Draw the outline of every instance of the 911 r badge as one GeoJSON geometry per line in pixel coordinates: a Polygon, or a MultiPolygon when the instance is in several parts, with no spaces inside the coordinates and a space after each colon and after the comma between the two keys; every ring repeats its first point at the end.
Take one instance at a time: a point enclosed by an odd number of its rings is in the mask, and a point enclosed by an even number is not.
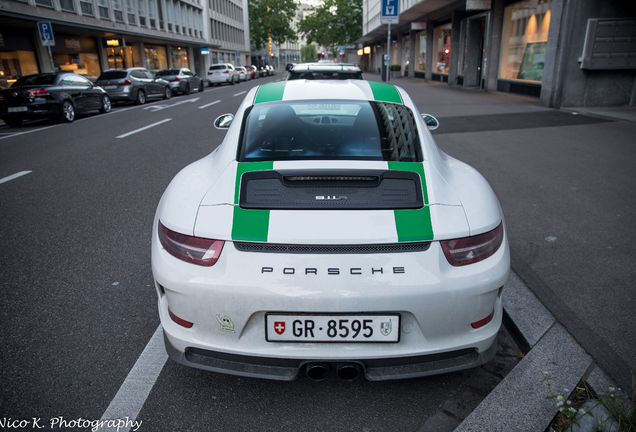
{"type": "Polygon", "coordinates": [[[274,324],[274,329],[277,334],[282,335],[285,331],[285,322],[277,321],[274,324]]]}
{"type": "Polygon", "coordinates": [[[232,320],[229,317],[225,316],[221,317],[218,313],[216,317],[219,322],[221,326],[221,331],[231,332],[234,333],[234,328],[232,320]]]}
{"type": "Polygon", "coordinates": [[[385,336],[387,336],[391,333],[392,329],[392,322],[390,321],[388,322],[382,322],[380,328],[381,333],[385,336]]]}

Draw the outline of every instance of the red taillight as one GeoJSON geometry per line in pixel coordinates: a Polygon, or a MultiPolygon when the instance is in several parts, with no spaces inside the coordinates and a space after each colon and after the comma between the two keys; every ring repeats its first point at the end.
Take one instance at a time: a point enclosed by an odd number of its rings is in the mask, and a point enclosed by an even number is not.
{"type": "Polygon", "coordinates": [[[35,90],[30,90],[28,93],[28,97],[32,98],[35,97],[49,97],[50,95],[48,91],[44,89],[39,89],[35,90]]]}
{"type": "Polygon", "coordinates": [[[230,73],[228,72],[230,71],[226,70],[222,73],[230,73]]]}
{"type": "Polygon", "coordinates": [[[175,77],[169,80],[171,82],[179,82],[180,80],[180,78],[179,77],[175,77]]]}
{"type": "Polygon", "coordinates": [[[123,82],[119,83],[119,86],[127,86],[132,85],[132,81],[130,80],[124,80],[123,82]]]}
{"type": "Polygon", "coordinates": [[[168,229],[159,222],[159,227],[158,231],[160,242],[167,252],[177,258],[189,263],[209,267],[214,265],[218,260],[225,242],[223,241],[194,237],[178,233],[168,229]]]}
{"type": "Polygon", "coordinates": [[[471,324],[472,328],[476,329],[484,326],[490,322],[494,316],[494,308],[490,315],[483,319],[475,322],[471,324]]]}
{"type": "Polygon", "coordinates": [[[168,308],[169,315],[172,320],[176,323],[182,326],[187,328],[191,328],[193,325],[193,323],[185,320],[177,316],[168,308]]]}
{"type": "Polygon", "coordinates": [[[453,266],[461,266],[478,262],[486,259],[494,254],[499,248],[503,240],[503,222],[498,227],[489,232],[474,236],[451,240],[440,241],[444,253],[449,263],[453,266]]]}

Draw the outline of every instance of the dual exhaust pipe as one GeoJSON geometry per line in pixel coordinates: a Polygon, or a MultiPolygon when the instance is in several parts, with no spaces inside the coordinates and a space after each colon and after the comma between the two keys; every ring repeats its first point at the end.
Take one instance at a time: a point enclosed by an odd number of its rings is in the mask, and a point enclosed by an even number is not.
{"type": "Polygon", "coordinates": [[[360,364],[351,362],[339,363],[331,364],[333,363],[316,362],[306,364],[306,376],[313,381],[323,381],[328,377],[329,373],[333,366],[335,369],[338,377],[346,381],[352,381],[358,378],[363,368],[360,364]]]}

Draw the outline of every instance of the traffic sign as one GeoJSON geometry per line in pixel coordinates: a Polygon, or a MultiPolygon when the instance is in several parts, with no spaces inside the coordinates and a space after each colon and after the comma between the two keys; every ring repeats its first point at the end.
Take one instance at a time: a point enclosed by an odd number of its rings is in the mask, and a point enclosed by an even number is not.
{"type": "Polygon", "coordinates": [[[381,24],[399,24],[399,0],[382,0],[381,20],[381,24]]]}
{"type": "Polygon", "coordinates": [[[340,56],[343,56],[345,53],[345,47],[343,46],[339,46],[338,51],[340,56]]]}
{"type": "Polygon", "coordinates": [[[39,22],[37,23],[40,36],[40,41],[41,39],[42,46],[55,46],[55,41],[52,28],[51,22],[39,22]]]}

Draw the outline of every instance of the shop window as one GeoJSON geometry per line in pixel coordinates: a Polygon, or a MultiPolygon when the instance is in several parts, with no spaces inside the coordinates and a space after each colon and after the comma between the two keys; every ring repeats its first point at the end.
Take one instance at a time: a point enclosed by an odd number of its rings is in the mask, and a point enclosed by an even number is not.
{"type": "Polygon", "coordinates": [[[448,74],[449,72],[450,57],[451,37],[451,23],[435,28],[434,33],[433,73],[448,74]]]}
{"type": "Polygon", "coordinates": [[[427,31],[423,31],[415,35],[416,47],[416,62],[415,71],[422,72],[426,71],[426,60],[427,38],[427,31]]]}
{"type": "Polygon", "coordinates": [[[80,8],[82,15],[89,16],[94,16],[93,7],[92,2],[82,1],[80,1],[80,8]]]}
{"type": "Polygon", "coordinates": [[[97,53],[53,53],[53,60],[55,67],[64,72],[71,72],[85,77],[94,83],[101,72],[97,53]]]}
{"type": "Polygon", "coordinates": [[[541,82],[543,77],[544,64],[551,12],[551,0],[529,0],[506,7],[505,10],[499,78],[509,80],[519,80],[535,82],[541,82]]]}
{"type": "Polygon", "coordinates": [[[212,52],[211,55],[211,64],[216,64],[218,61],[217,52],[212,52]]]}
{"type": "MultiPolygon", "coordinates": [[[[168,68],[167,59],[167,52],[165,46],[144,45],[145,57],[145,67],[150,70],[162,70],[168,68]]],[[[173,67],[182,67],[175,65],[173,62],[173,67]]]]}
{"type": "Polygon", "coordinates": [[[188,68],[189,66],[188,62],[187,49],[181,48],[172,48],[171,56],[172,62],[172,68],[188,68]]]}
{"type": "Polygon", "coordinates": [[[0,51],[0,88],[10,87],[19,77],[39,73],[34,53],[29,51],[0,51]]]}
{"type": "Polygon", "coordinates": [[[410,37],[409,35],[405,35],[402,40],[403,48],[403,70],[407,72],[407,74],[409,69],[410,55],[410,37]]]}

